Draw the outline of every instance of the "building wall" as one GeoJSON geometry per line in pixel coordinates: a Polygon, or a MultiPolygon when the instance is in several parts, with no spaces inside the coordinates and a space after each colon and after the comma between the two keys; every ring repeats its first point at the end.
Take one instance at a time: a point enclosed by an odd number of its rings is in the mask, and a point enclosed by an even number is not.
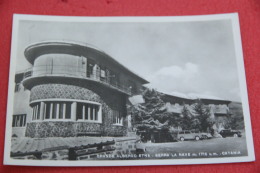
{"type": "Polygon", "coordinates": [[[94,58],[79,56],[72,55],[68,54],[46,54],[38,57],[35,60],[33,68],[33,76],[57,75],[66,76],[84,77],[93,79],[94,80],[101,80],[113,85],[124,88],[126,90],[132,88],[133,94],[139,94],[143,84],[130,75],[127,75],[123,72],[116,66],[104,61],[102,62],[98,61],[94,58]],[[100,77],[103,75],[104,79],[100,77]],[[92,68],[88,65],[91,64],[92,68]]]}
{"type": "Polygon", "coordinates": [[[104,136],[122,136],[126,134],[127,122],[126,117],[126,96],[117,92],[108,89],[104,89],[104,87],[96,85],[85,88],[79,86],[63,84],[44,84],[35,86],[31,89],[30,102],[34,102],[38,100],[47,99],[70,99],[90,101],[102,104],[102,123],[76,122],[64,122],[60,121],[56,122],[47,122],[47,121],[43,123],[39,122],[34,122],[28,123],[26,131],[26,136],[31,137],[37,137],[66,136],[76,136],[80,134],[94,134],[104,136]],[[120,111],[124,115],[123,120],[123,125],[114,125],[113,122],[112,110],[116,110],[120,111]],[[47,129],[48,133],[45,133],[47,129]]]}
{"type": "Polygon", "coordinates": [[[30,96],[30,92],[29,90],[25,90],[23,86],[20,83],[19,88],[20,88],[16,93],[15,91],[14,97],[14,101],[13,114],[26,114],[28,111],[29,100],[30,96]]]}
{"type": "Polygon", "coordinates": [[[12,127],[12,137],[24,137],[25,135],[26,127],[12,127]]]}
{"type": "Polygon", "coordinates": [[[26,114],[26,119],[25,126],[23,127],[12,127],[12,136],[19,137],[21,137],[25,136],[25,131],[26,127],[25,127],[28,122],[30,122],[31,118],[31,108],[28,106],[29,104],[30,91],[29,90],[25,90],[23,86],[20,83],[19,88],[19,90],[15,92],[14,97],[13,111],[12,120],[13,122],[14,115],[17,115],[26,114]]]}
{"type": "MultiPolygon", "coordinates": [[[[224,129],[225,125],[229,122],[230,114],[229,108],[227,104],[208,104],[210,105],[205,105],[205,107],[209,108],[210,112],[210,118],[214,119],[215,121],[214,129],[215,129],[218,131],[224,129]]],[[[173,103],[174,103],[174,101],[175,100],[171,100],[171,102],[167,102],[165,105],[165,109],[166,108],[168,112],[179,114],[182,116],[183,105],[180,105],[179,102],[175,102],[175,103],[175,104],[170,104],[173,103]]],[[[192,116],[193,113],[193,109],[194,103],[192,104],[185,104],[189,111],[192,116]]]]}
{"type": "Polygon", "coordinates": [[[30,137],[36,138],[53,137],[69,137],[83,135],[90,135],[99,136],[103,133],[102,132],[101,124],[96,123],[82,122],[65,122],[59,121],[61,122],[54,122],[51,121],[47,122],[34,122],[28,123],[25,136],[30,137]]]}
{"type": "Polygon", "coordinates": [[[75,76],[86,76],[86,63],[87,59],[85,57],[81,57],[67,54],[46,54],[40,56],[35,60],[33,68],[33,75],[36,76],[46,75],[53,74],[58,75],[58,74],[62,75],[75,76]]]}

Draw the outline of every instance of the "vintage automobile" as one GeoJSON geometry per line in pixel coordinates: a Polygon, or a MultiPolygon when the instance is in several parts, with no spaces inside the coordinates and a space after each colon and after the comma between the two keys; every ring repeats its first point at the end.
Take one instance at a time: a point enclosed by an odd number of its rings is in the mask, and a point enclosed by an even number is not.
{"type": "Polygon", "coordinates": [[[197,131],[187,130],[182,131],[178,132],[177,136],[178,140],[182,141],[187,140],[195,140],[197,141],[201,139],[207,139],[212,138],[212,135],[209,133],[204,133],[197,131]]]}
{"type": "Polygon", "coordinates": [[[241,132],[237,130],[225,129],[223,131],[222,129],[219,133],[223,138],[228,137],[242,137],[242,136],[241,132]]]}

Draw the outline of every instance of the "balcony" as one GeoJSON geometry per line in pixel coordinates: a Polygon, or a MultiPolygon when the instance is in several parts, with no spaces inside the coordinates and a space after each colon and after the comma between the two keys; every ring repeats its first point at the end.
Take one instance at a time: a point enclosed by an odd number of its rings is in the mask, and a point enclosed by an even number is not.
{"type": "Polygon", "coordinates": [[[84,68],[80,68],[77,66],[51,65],[49,66],[46,65],[42,66],[35,66],[26,70],[25,70],[23,79],[25,80],[31,78],[40,77],[44,77],[55,76],[76,78],[89,80],[92,81],[97,82],[111,88],[124,93],[128,95],[131,95],[131,87],[126,86],[119,82],[117,76],[113,74],[113,75],[109,74],[106,72],[100,69],[93,69],[87,70],[84,68]]]}
{"type": "Polygon", "coordinates": [[[224,104],[222,105],[210,105],[210,109],[212,110],[215,115],[223,115],[224,116],[232,114],[230,111],[228,106],[224,104]]]}

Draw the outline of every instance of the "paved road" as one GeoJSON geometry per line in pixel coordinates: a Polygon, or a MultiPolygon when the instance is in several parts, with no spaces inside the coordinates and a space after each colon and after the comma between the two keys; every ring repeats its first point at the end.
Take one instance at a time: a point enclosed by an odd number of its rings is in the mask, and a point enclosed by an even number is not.
{"type": "Polygon", "coordinates": [[[232,157],[243,156],[247,155],[247,152],[246,141],[245,137],[239,138],[235,138],[232,137],[228,138],[215,138],[207,140],[195,141],[188,141],[169,143],[148,143],[144,144],[146,148],[146,152],[145,153],[150,155],[151,158],[164,158],[162,157],[169,158],[175,157],[178,158],[197,158],[220,157],[232,157]]]}

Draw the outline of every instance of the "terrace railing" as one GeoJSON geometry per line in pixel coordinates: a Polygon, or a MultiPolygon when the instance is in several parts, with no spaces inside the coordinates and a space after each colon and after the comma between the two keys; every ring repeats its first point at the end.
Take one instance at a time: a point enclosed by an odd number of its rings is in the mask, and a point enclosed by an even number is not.
{"type": "Polygon", "coordinates": [[[71,66],[57,65],[53,65],[47,66],[49,65],[45,65],[43,66],[35,66],[32,68],[27,69],[24,73],[24,79],[31,77],[46,76],[57,75],[64,76],[77,77],[84,78],[99,82],[105,85],[118,90],[127,94],[131,95],[131,88],[119,82],[116,76],[116,75],[109,74],[104,71],[102,71],[99,69],[86,70],[86,68],[70,65],[71,66]]]}

